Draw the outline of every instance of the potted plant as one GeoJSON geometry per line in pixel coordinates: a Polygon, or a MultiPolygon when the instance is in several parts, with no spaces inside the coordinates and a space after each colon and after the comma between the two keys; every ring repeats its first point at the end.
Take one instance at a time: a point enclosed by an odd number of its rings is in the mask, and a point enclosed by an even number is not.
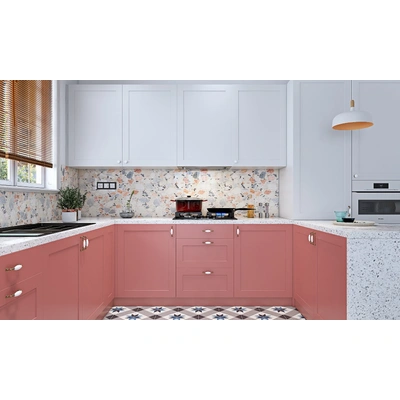
{"type": "Polygon", "coordinates": [[[77,207],[77,219],[80,220],[81,218],[81,211],[83,207],[86,200],[86,196],[88,192],[86,192],[83,194],[81,193],[79,189],[77,189],[77,198],[78,202],[77,207]]]}
{"type": "Polygon", "coordinates": [[[67,187],[59,190],[57,205],[62,211],[62,222],[77,222],[77,213],[76,209],[78,208],[79,201],[79,197],[77,188],[67,186],[67,187]]]}

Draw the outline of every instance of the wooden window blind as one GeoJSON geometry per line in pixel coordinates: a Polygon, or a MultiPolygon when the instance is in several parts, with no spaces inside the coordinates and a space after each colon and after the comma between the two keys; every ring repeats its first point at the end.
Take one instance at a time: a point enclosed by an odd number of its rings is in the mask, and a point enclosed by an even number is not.
{"type": "Polygon", "coordinates": [[[0,82],[0,157],[29,163],[46,167],[52,168],[52,81],[48,80],[4,80],[0,82]]]}

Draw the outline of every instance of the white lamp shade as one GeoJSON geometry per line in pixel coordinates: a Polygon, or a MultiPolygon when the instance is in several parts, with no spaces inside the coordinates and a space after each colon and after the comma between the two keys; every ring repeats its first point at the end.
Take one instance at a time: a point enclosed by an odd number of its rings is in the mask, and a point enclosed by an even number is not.
{"type": "Polygon", "coordinates": [[[367,128],[373,125],[372,116],[369,112],[359,111],[355,111],[351,106],[350,111],[342,113],[338,115],[333,119],[332,124],[332,128],[336,130],[357,130],[367,128]]]}

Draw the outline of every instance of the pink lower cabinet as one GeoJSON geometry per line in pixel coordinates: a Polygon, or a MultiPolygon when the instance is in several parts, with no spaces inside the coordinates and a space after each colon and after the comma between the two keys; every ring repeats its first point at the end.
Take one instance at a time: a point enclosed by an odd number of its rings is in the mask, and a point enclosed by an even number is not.
{"type": "Polygon", "coordinates": [[[112,278],[113,273],[113,261],[109,253],[113,251],[113,227],[107,228],[107,227],[86,233],[79,239],[84,241],[84,245],[80,248],[79,273],[79,319],[89,320],[96,319],[107,305],[104,301],[108,301],[111,290],[110,283],[105,280],[112,278]],[[105,285],[107,290],[105,293],[105,285]]]}
{"type": "Polygon", "coordinates": [[[295,305],[307,319],[311,319],[315,318],[317,311],[317,248],[311,242],[311,234],[313,231],[302,227],[294,226],[293,229],[293,296],[295,305]]]}
{"type": "Polygon", "coordinates": [[[114,278],[114,263],[113,250],[114,246],[113,237],[114,227],[106,227],[52,242],[42,246],[45,255],[44,262],[44,319],[52,320],[57,319],[68,320],[82,319],[86,320],[98,318],[105,308],[112,301],[114,278]]]}
{"type": "Polygon", "coordinates": [[[235,225],[234,252],[234,297],[255,298],[274,298],[287,305],[291,304],[292,300],[292,225],[280,224],[245,224],[241,225],[235,225]]]}
{"type": "Polygon", "coordinates": [[[29,249],[13,253],[0,257],[0,320],[18,320],[39,319],[43,319],[43,254],[41,246],[37,246],[29,249]]]}
{"type": "Polygon", "coordinates": [[[79,258],[81,243],[78,236],[74,236],[69,238],[58,240],[44,245],[43,248],[45,253],[44,268],[44,319],[49,320],[75,320],[79,319],[79,258]]]}
{"type": "Polygon", "coordinates": [[[43,319],[43,274],[41,273],[14,284],[0,291],[0,320],[22,320],[43,319]]]}
{"type": "Polygon", "coordinates": [[[117,261],[117,275],[116,296],[119,300],[131,298],[168,298],[175,297],[175,227],[168,224],[143,224],[131,225],[127,224],[117,226],[117,245],[116,249],[117,261]]]}
{"type": "Polygon", "coordinates": [[[294,226],[293,236],[294,240],[293,266],[294,272],[294,304],[307,319],[340,320],[346,319],[347,312],[346,269],[346,238],[302,227],[294,226]]]}
{"type": "Polygon", "coordinates": [[[177,257],[176,263],[177,271],[177,298],[210,298],[233,297],[233,225],[199,224],[193,225],[178,225],[176,245],[177,257]]]}

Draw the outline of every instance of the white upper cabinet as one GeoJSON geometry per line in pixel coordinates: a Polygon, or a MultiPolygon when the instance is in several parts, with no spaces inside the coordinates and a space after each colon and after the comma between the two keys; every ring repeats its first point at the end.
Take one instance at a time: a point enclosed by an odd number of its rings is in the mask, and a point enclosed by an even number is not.
{"type": "Polygon", "coordinates": [[[332,129],[332,119],[338,114],[349,109],[351,94],[351,88],[350,81],[292,81],[288,83],[287,156],[287,167],[280,170],[280,216],[293,219],[311,219],[334,220],[334,211],[346,210],[351,200],[351,132],[345,131],[336,131],[332,129]]]}
{"type": "Polygon", "coordinates": [[[398,126],[398,121],[400,110],[400,81],[353,81],[353,97],[356,109],[371,112],[374,124],[372,127],[352,132],[352,172],[353,180],[400,180],[400,130],[398,126]]]}
{"type": "Polygon", "coordinates": [[[178,167],[230,167],[237,168],[260,167],[280,168],[286,165],[286,85],[282,84],[165,84],[123,84],[119,85],[103,84],[78,84],[69,86],[68,117],[68,165],[74,167],[178,167]]]}
{"type": "Polygon", "coordinates": [[[237,155],[234,161],[233,167],[266,167],[280,168],[286,166],[286,85],[236,85],[237,95],[237,127],[235,144],[237,142],[237,155]]]}
{"type": "Polygon", "coordinates": [[[68,100],[68,133],[67,137],[68,149],[68,165],[75,167],[96,167],[115,166],[122,165],[122,85],[69,85],[68,100]]]}
{"type": "Polygon", "coordinates": [[[135,167],[162,167],[177,166],[177,161],[176,143],[177,141],[177,115],[176,117],[177,102],[176,85],[137,85],[123,85],[123,160],[124,166],[135,167]]]}
{"type": "Polygon", "coordinates": [[[232,166],[234,158],[234,141],[236,125],[235,92],[233,85],[178,85],[178,166],[232,166]]]}

